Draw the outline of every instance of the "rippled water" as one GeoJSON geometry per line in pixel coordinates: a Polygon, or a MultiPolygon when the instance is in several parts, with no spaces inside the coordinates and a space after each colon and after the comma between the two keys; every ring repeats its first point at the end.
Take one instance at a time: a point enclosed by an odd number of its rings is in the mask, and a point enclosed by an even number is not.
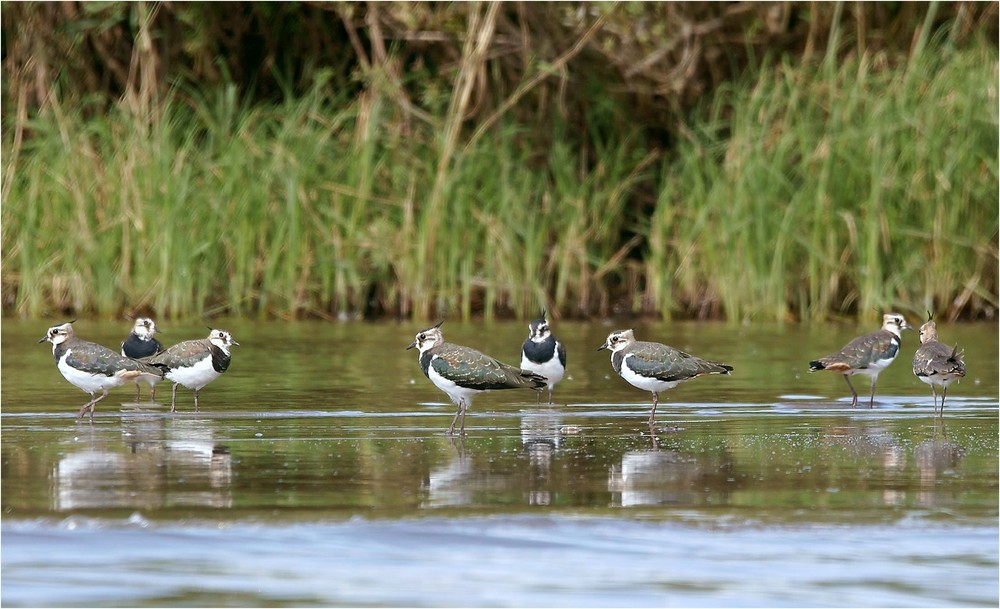
{"type": "MultiPolygon", "coordinates": [[[[201,413],[193,414],[191,392],[180,389],[177,415],[167,413],[168,405],[133,404],[133,388],[120,388],[98,406],[93,422],[74,418],[86,396],[60,378],[47,346],[34,343],[50,324],[4,321],[2,348],[2,604],[6,605],[166,605],[647,606],[651,605],[826,606],[995,606],[998,602],[997,325],[942,326],[943,340],[964,346],[970,376],[951,389],[943,421],[932,417],[930,390],[908,370],[917,335],[905,334],[902,355],[879,380],[876,409],[851,409],[846,386],[836,375],[806,374],[806,363],[870,328],[656,324],[635,327],[640,339],[658,340],[736,366],[734,376],[697,379],[663,395],[654,436],[645,424],[650,397],[613,375],[606,352],[596,352],[612,326],[556,322],[555,330],[569,348],[569,377],[556,388],[556,406],[539,405],[529,391],[495,392],[475,397],[464,439],[444,435],[454,409],[420,372],[414,352],[402,350],[419,327],[411,324],[219,323],[240,341],[230,371],[201,392],[201,413]]],[[[446,337],[516,363],[524,325],[447,323],[446,337]]],[[[122,340],[123,324],[77,322],[79,335],[115,347],[122,340]]],[[[166,344],[208,333],[201,326],[167,327],[166,344]]],[[[160,385],[159,401],[169,400],[169,385],[160,385]]]]}

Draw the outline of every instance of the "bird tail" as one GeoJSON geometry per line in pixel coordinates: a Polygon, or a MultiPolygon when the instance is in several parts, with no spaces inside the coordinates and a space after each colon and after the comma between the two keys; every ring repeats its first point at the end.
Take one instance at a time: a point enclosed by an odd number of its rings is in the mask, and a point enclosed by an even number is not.
{"type": "Polygon", "coordinates": [[[540,389],[546,387],[548,384],[548,380],[546,377],[530,371],[521,369],[520,372],[520,378],[525,382],[525,386],[535,389],[540,389]]]}
{"type": "Polygon", "coordinates": [[[127,380],[140,381],[145,381],[154,382],[165,377],[166,369],[151,365],[145,364],[140,362],[137,366],[119,371],[116,375],[127,380]]]}
{"type": "Polygon", "coordinates": [[[964,350],[959,352],[957,343],[953,349],[952,353],[948,359],[948,361],[956,363],[962,363],[964,355],[964,350]]]}
{"type": "Polygon", "coordinates": [[[812,372],[826,369],[826,365],[820,360],[814,360],[809,362],[809,367],[810,365],[809,371],[812,372]]]}
{"type": "Polygon", "coordinates": [[[160,378],[164,378],[166,374],[170,369],[167,365],[163,363],[158,362],[156,363],[150,363],[146,366],[154,371],[160,378]]]}
{"type": "Polygon", "coordinates": [[[964,350],[959,353],[958,349],[957,343],[947,361],[951,365],[951,369],[947,371],[959,377],[964,377],[966,373],[966,367],[963,360],[964,350]]]}

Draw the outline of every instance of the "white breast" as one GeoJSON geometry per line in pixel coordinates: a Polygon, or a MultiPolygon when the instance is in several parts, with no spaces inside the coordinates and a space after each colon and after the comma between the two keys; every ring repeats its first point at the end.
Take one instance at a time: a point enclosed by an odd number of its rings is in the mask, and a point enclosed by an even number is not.
{"type": "Polygon", "coordinates": [[[630,354],[625,356],[622,363],[620,375],[627,381],[634,386],[641,389],[652,392],[659,392],[676,387],[680,381],[667,382],[642,376],[633,371],[629,366],[629,361],[633,356],[630,354]]]}
{"type": "Polygon", "coordinates": [[[166,374],[166,378],[187,388],[195,390],[203,387],[220,376],[220,373],[213,368],[211,355],[207,354],[203,359],[197,362],[194,366],[183,368],[177,368],[172,370],[166,374]]]}
{"type": "Polygon", "coordinates": [[[66,353],[61,357],[57,364],[59,370],[66,380],[75,386],[86,392],[91,393],[120,386],[124,384],[124,380],[116,376],[106,376],[102,374],[93,374],[73,368],[66,361],[72,350],[67,348],[66,353]]]}
{"type": "Polygon", "coordinates": [[[550,361],[540,364],[533,362],[522,354],[522,359],[520,365],[521,369],[528,370],[545,377],[548,381],[548,386],[551,388],[563,378],[565,370],[556,354],[550,361]]]}
{"type": "Polygon", "coordinates": [[[438,388],[446,393],[455,404],[459,404],[464,399],[467,405],[471,405],[471,397],[476,394],[482,392],[480,390],[465,388],[461,387],[452,381],[440,375],[431,364],[428,368],[428,377],[438,388]]]}

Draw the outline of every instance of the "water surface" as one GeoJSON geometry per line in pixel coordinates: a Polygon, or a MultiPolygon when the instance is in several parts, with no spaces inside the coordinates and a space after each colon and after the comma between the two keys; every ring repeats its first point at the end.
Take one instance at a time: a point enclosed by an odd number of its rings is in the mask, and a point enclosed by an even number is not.
{"type": "MultiPolygon", "coordinates": [[[[569,375],[556,389],[556,405],[538,404],[530,391],[491,392],[475,398],[464,439],[444,435],[455,409],[421,373],[414,352],[403,350],[420,326],[394,323],[282,323],[216,322],[239,340],[229,372],[200,392],[201,413],[194,413],[191,392],[179,388],[178,414],[169,415],[169,384],[160,384],[158,404],[134,403],[134,388],[122,387],[98,405],[93,421],[74,417],[87,396],[61,379],[48,346],[35,344],[50,324],[4,321],[2,343],[2,604],[7,605],[165,605],[822,606],[996,606],[997,595],[997,325],[940,326],[942,339],[965,347],[970,376],[951,388],[944,419],[933,417],[930,390],[909,371],[917,335],[906,333],[901,357],[879,378],[876,407],[852,409],[846,385],[837,375],[805,372],[808,360],[835,350],[868,328],[852,326],[729,326],[721,324],[652,324],[636,326],[636,335],[734,365],[734,376],[696,379],[662,395],[654,434],[645,424],[651,397],[614,376],[607,352],[594,351],[614,327],[602,324],[554,323],[569,352],[569,375]]],[[[446,323],[446,338],[516,363],[526,324],[446,323]]],[[[81,321],[75,325],[80,336],[118,348],[128,324],[81,321]]],[[[202,325],[167,326],[165,344],[208,334],[202,325]]]]}

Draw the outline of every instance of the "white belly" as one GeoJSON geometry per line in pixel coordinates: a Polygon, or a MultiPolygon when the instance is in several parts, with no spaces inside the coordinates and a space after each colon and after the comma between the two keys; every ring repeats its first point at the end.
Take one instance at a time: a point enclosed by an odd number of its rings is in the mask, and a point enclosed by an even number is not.
{"type": "Polygon", "coordinates": [[[116,376],[106,376],[102,374],[93,374],[75,369],[67,364],[66,360],[71,352],[70,348],[58,362],[57,367],[66,380],[75,386],[88,393],[92,393],[120,386],[124,384],[125,380],[116,376]]]}
{"type": "Polygon", "coordinates": [[[541,364],[533,362],[522,354],[522,359],[520,365],[521,369],[528,370],[545,377],[548,381],[548,387],[551,388],[563,378],[565,371],[557,355],[548,362],[541,364]]]}
{"type": "Polygon", "coordinates": [[[137,385],[141,382],[145,382],[151,387],[155,386],[159,382],[163,379],[155,376],[147,376],[134,380],[137,385]]]}
{"type": "Polygon", "coordinates": [[[859,369],[853,370],[847,373],[849,375],[863,375],[875,378],[894,361],[895,357],[891,358],[885,359],[874,362],[864,369],[859,369]]]}
{"type": "Polygon", "coordinates": [[[937,385],[946,388],[954,381],[958,378],[951,375],[940,375],[936,374],[929,376],[919,376],[916,378],[929,385],[937,385]]]}
{"type": "Polygon", "coordinates": [[[464,400],[467,406],[471,405],[471,397],[476,394],[482,392],[480,390],[465,388],[461,387],[452,381],[443,377],[431,366],[428,369],[428,377],[439,389],[446,393],[455,404],[459,404],[464,400]]]}
{"type": "Polygon", "coordinates": [[[620,375],[628,382],[634,386],[641,389],[652,392],[659,392],[676,387],[681,381],[673,381],[671,382],[648,378],[635,373],[628,366],[628,362],[631,355],[626,355],[622,363],[620,375]]]}
{"type": "Polygon", "coordinates": [[[213,368],[211,355],[204,358],[193,366],[188,368],[180,368],[174,369],[166,374],[166,378],[187,388],[195,390],[199,390],[206,385],[220,376],[220,373],[213,368]]]}

